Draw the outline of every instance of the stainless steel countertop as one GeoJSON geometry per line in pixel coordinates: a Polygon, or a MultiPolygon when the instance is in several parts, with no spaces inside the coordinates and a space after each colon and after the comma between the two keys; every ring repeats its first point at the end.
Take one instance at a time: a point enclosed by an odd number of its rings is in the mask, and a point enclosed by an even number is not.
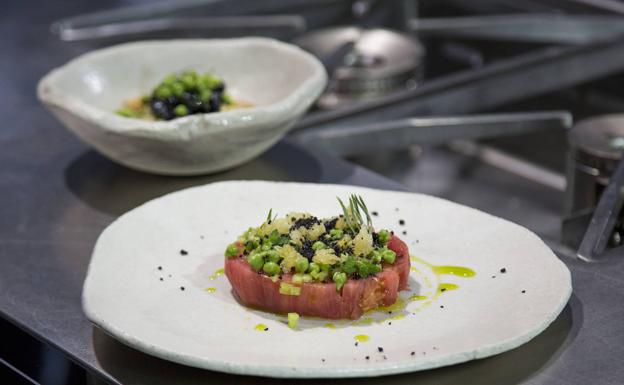
{"type": "MultiPolygon", "coordinates": [[[[189,368],[151,357],[125,346],[91,326],[82,313],[80,305],[81,288],[92,247],[101,230],[122,213],[151,198],[186,187],[226,179],[259,179],[345,183],[392,189],[404,189],[403,185],[321,152],[302,148],[288,141],[282,142],[260,158],[237,169],[211,177],[189,178],[166,178],[135,172],[114,164],[89,150],[62,127],[35,101],[35,82],[49,69],[66,61],[80,50],[64,46],[48,33],[49,22],[60,17],[91,10],[92,3],[70,2],[44,2],[33,7],[26,3],[11,2],[4,11],[0,28],[5,60],[0,61],[0,111],[4,124],[0,134],[0,185],[3,198],[0,202],[0,315],[39,339],[55,347],[93,374],[95,381],[129,384],[264,383],[290,383],[294,381],[237,376],[189,368]]],[[[518,349],[489,358],[451,367],[378,379],[324,380],[299,381],[310,384],[346,383],[431,384],[478,383],[483,384],[622,384],[624,372],[624,260],[591,265],[562,257],[573,273],[574,295],[560,317],[543,333],[518,349]]],[[[559,193],[536,186],[523,184],[483,165],[466,165],[464,160],[434,153],[419,171],[422,184],[408,187],[413,190],[425,191],[508,217],[520,209],[530,213],[525,224],[547,237],[551,235],[559,193]]],[[[107,0],[96,3],[99,8],[114,6],[117,2],[107,0]]]]}

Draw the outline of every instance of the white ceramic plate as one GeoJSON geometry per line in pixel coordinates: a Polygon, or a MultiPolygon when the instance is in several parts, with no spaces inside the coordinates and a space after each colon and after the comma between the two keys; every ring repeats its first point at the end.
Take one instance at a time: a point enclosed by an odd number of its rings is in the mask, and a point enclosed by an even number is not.
{"type": "Polygon", "coordinates": [[[84,286],[83,307],[89,319],[117,339],[146,353],[183,364],[225,372],[277,377],[345,377],[370,376],[413,371],[453,364],[496,354],[519,346],[543,331],[561,312],[571,293],[570,273],[541,240],[525,228],[470,208],[425,195],[383,191],[347,186],[262,182],[224,182],[181,191],[151,201],[125,214],[106,229],[97,242],[84,286]],[[213,275],[223,265],[223,249],[242,231],[263,221],[269,209],[282,215],[294,210],[329,216],[339,211],[335,196],[345,197],[351,193],[362,194],[370,209],[380,214],[374,218],[375,226],[394,229],[408,244],[412,254],[429,263],[414,260],[411,276],[411,292],[401,294],[404,299],[417,294],[428,298],[406,302],[406,308],[368,314],[359,322],[303,319],[296,331],[284,324],[284,317],[245,308],[233,298],[227,278],[213,275]],[[471,268],[477,274],[471,278],[436,273],[432,265],[457,265],[471,268]],[[460,288],[439,293],[441,283],[456,283],[460,288]],[[367,335],[370,341],[355,344],[355,335],[367,335]],[[266,325],[267,330],[255,330],[258,324],[266,325]]]}

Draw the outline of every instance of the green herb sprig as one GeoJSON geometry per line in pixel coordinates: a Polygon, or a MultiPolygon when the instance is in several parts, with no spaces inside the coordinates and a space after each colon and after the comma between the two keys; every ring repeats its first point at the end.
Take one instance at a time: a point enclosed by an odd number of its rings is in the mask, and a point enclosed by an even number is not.
{"type": "Polygon", "coordinates": [[[344,219],[347,226],[352,233],[356,234],[364,224],[364,216],[366,219],[367,230],[372,233],[372,219],[365,203],[362,197],[354,194],[349,197],[349,204],[348,208],[338,196],[337,199],[343,211],[344,219]]]}

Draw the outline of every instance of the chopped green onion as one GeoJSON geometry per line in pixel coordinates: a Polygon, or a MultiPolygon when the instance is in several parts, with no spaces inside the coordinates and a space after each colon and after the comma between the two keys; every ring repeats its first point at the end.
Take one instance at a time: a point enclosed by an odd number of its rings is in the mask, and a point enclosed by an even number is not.
{"type": "Polygon", "coordinates": [[[299,296],[301,292],[301,288],[288,283],[284,282],[280,283],[279,293],[285,295],[299,296]]]}
{"type": "Polygon", "coordinates": [[[294,329],[297,327],[297,324],[300,317],[297,313],[288,313],[287,318],[288,316],[288,324],[289,328],[294,329]]]}

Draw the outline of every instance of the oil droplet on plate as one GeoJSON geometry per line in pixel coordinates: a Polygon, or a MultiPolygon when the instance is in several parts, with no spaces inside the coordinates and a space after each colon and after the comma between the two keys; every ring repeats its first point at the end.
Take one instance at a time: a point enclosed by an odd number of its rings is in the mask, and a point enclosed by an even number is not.
{"type": "Polygon", "coordinates": [[[369,336],[365,335],[361,334],[363,335],[357,335],[353,338],[358,342],[366,342],[370,340],[369,336]]]}
{"type": "Polygon", "coordinates": [[[442,275],[453,275],[466,278],[475,276],[477,274],[471,269],[466,267],[456,266],[432,266],[432,269],[435,274],[442,275]]]}
{"type": "Polygon", "coordinates": [[[326,328],[330,329],[334,329],[337,327],[332,323],[328,323],[323,326],[326,328]]]}
{"type": "Polygon", "coordinates": [[[458,285],[450,283],[441,283],[438,288],[438,292],[444,292],[458,289],[459,287],[458,285]]]}
{"type": "Polygon", "coordinates": [[[265,331],[267,328],[267,326],[263,324],[257,324],[254,328],[255,330],[260,331],[265,331]]]}
{"type": "Polygon", "coordinates": [[[205,289],[204,290],[209,293],[213,293],[216,292],[217,289],[214,287],[209,287],[205,289]]]}
{"type": "Polygon", "coordinates": [[[224,274],[224,268],[219,268],[221,269],[217,269],[213,275],[209,276],[210,281],[211,280],[214,280],[218,278],[220,276],[224,274]]]}

